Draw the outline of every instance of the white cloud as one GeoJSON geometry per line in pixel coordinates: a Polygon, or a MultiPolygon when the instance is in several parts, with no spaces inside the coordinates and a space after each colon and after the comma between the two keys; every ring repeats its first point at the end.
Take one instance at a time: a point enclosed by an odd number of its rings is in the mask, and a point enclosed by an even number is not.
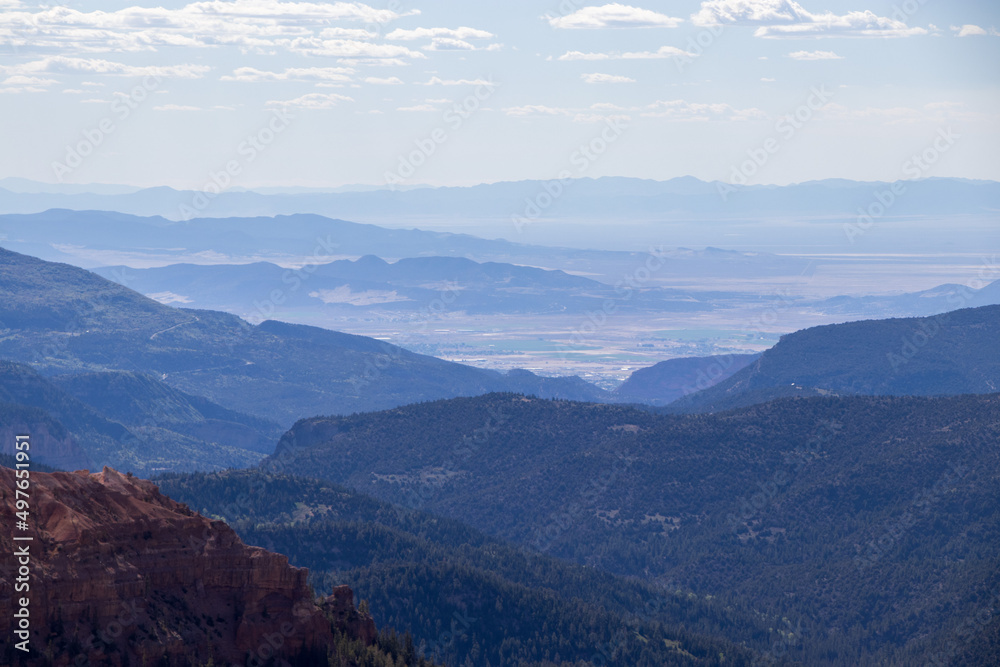
{"type": "Polygon", "coordinates": [[[828,60],[838,60],[844,58],[832,51],[814,51],[810,52],[805,50],[793,52],[788,54],[788,57],[797,60],[805,61],[828,60]]]}
{"type": "Polygon", "coordinates": [[[414,51],[400,45],[386,44],[378,44],[364,41],[341,39],[324,39],[308,37],[291,40],[283,43],[288,50],[305,55],[320,57],[332,57],[353,59],[360,58],[376,60],[387,59],[414,58],[426,58],[420,51],[414,51]]]}
{"type": "Polygon", "coordinates": [[[378,35],[375,33],[363,28],[354,28],[333,27],[323,29],[320,33],[320,37],[324,38],[335,39],[370,40],[378,35]]]}
{"type": "Polygon", "coordinates": [[[190,64],[163,66],[133,66],[101,59],[91,59],[61,56],[54,56],[15,65],[0,66],[0,73],[31,75],[42,73],[57,74],[102,74],[135,77],[155,76],[169,78],[200,78],[211,69],[207,66],[190,64]]]}
{"type": "Polygon", "coordinates": [[[461,27],[456,29],[440,28],[418,28],[409,30],[399,29],[394,30],[386,35],[386,40],[399,40],[406,41],[419,39],[448,38],[461,40],[478,39],[490,39],[494,37],[492,33],[482,30],[466,27],[461,27]]]}
{"type": "Polygon", "coordinates": [[[155,105],[154,110],[165,111],[201,111],[201,107],[187,105],[167,104],[156,106],[155,105]]]}
{"type": "Polygon", "coordinates": [[[728,25],[756,26],[755,36],[769,38],[790,37],[905,37],[929,34],[925,28],[911,28],[901,21],[885,17],[881,17],[870,11],[854,11],[839,15],[829,11],[819,14],[812,13],[793,0],[707,0],[702,2],[700,10],[691,17],[694,24],[702,26],[728,25]]]}
{"type": "Polygon", "coordinates": [[[58,80],[17,74],[8,77],[2,81],[2,85],[13,86],[37,86],[42,87],[57,83],[58,80]]]}
{"type": "Polygon", "coordinates": [[[663,27],[670,28],[676,28],[683,20],[652,11],[617,3],[595,7],[585,7],[565,16],[549,16],[545,17],[553,28],[564,29],[641,28],[663,27]]]}
{"type": "Polygon", "coordinates": [[[951,26],[951,30],[957,33],[957,37],[978,36],[985,36],[989,34],[987,30],[979,26],[970,24],[966,24],[960,27],[956,26],[951,26]]]}
{"type": "MultiPolygon", "coordinates": [[[[369,58],[359,57],[352,59],[342,59],[338,61],[342,64],[348,64],[352,66],[357,66],[364,65],[371,66],[394,67],[400,67],[409,66],[409,62],[400,58],[369,58]]],[[[416,57],[425,58],[426,56],[418,53],[416,57]]]]}
{"type": "Polygon", "coordinates": [[[295,107],[305,109],[327,109],[335,107],[341,102],[347,101],[354,102],[353,98],[339,94],[329,93],[310,93],[295,99],[286,101],[272,100],[267,102],[267,106],[295,107]]]}
{"type": "Polygon", "coordinates": [[[676,47],[664,46],[653,52],[598,53],[586,53],[578,51],[570,51],[558,57],[559,61],[572,61],[581,60],[590,61],[642,59],[691,58],[696,57],[696,54],[685,51],[676,47]]]}
{"type": "Polygon", "coordinates": [[[167,46],[202,47],[234,46],[247,50],[269,53],[276,49],[294,50],[298,40],[336,40],[348,35],[360,41],[373,37],[369,31],[355,29],[345,32],[329,23],[336,21],[350,21],[384,25],[403,16],[419,14],[417,10],[404,13],[373,8],[358,2],[283,2],[279,0],[210,0],[190,3],[178,8],[132,6],[112,11],[81,11],[63,6],[51,6],[0,13],[0,31],[14,47],[41,51],[63,50],[71,53],[92,52],[150,51],[167,46]]]}
{"type": "Polygon", "coordinates": [[[435,51],[476,50],[476,47],[471,43],[463,40],[444,37],[437,37],[432,40],[430,45],[424,47],[425,50],[435,51]]]}
{"type": "Polygon", "coordinates": [[[435,85],[451,86],[464,85],[485,85],[490,86],[494,84],[490,81],[482,79],[467,80],[469,79],[447,80],[437,77],[433,77],[422,85],[430,86],[435,85]]]}
{"type": "Polygon", "coordinates": [[[404,82],[397,77],[389,77],[385,78],[377,77],[366,77],[364,80],[365,83],[376,85],[402,85],[404,82]]]}
{"type": "Polygon", "coordinates": [[[321,68],[317,67],[305,68],[288,68],[281,72],[264,71],[249,67],[242,67],[233,71],[232,75],[226,75],[219,78],[225,81],[252,82],[277,81],[319,81],[344,83],[352,81],[349,75],[355,71],[351,68],[336,67],[332,68],[321,68]]]}
{"type": "Polygon", "coordinates": [[[635,79],[630,78],[626,76],[614,75],[600,73],[591,73],[587,74],[582,74],[581,77],[585,83],[591,84],[606,83],[636,83],[635,79]]]}
{"type": "Polygon", "coordinates": [[[774,78],[769,78],[765,77],[760,79],[762,80],[760,81],[767,83],[775,82],[777,80],[774,78]]]}

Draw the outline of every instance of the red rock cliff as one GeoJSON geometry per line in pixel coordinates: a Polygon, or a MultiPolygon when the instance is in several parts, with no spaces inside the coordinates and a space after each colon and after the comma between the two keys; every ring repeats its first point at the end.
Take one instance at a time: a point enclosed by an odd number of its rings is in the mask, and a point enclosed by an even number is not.
{"type": "Polygon", "coordinates": [[[0,579],[0,651],[0,663],[10,660],[14,631],[13,616],[24,593],[13,590],[18,564],[14,549],[30,543],[30,601],[31,647],[35,660],[23,664],[88,665],[156,664],[165,655],[184,664],[207,664],[264,664],[271,656],[289,657],[305,649],[325,647],[334,637],[329,617],[340,630],[371,643],[376,635],[373,621],[355,610],[351,590],[343,586],[319,606],[313,601],[305,569],[292,567],[284,556],[244,544],[226,524],[205,518],[159,493],[154,484],[106,468],[100,473],[31,473],[29,531],[15,531],[15,472],[0,466],[0,567],[6,575],[0,579]],[[32,542],[13,542],[12,535],[33,535],[32,542]]]}

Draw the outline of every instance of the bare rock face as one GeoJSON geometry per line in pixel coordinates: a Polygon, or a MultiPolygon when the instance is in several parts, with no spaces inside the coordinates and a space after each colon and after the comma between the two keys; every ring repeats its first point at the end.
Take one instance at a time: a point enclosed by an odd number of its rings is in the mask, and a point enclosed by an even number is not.
{"type": "Polygon", "coordinates": [[[280,661],[331,645],[336,630],[371,644],[377,631],[371,618],[355,610],[351,589],[342,586],[317,606],[307,583],[307,570],[290,566],[284,556],[244,544],[226,524],[206,518],[160,494],[155,484],[105,468],[101,473],[31,473],[29,531],[16,531],[15,472],[0,466],[0,566],[7,574],[19,571],[15,550],[30,545],[30,592],[15,592],[14,576],[0,578],[0,664],[79,665],[207,664],[210,658],[214,665],[264,665],[274,657],[280,661]],[[13,647],[20,597],[29,597],[31,659],[13,647]],[[13,541],[13,535],[34,537],[33,541],[13,541]]]}

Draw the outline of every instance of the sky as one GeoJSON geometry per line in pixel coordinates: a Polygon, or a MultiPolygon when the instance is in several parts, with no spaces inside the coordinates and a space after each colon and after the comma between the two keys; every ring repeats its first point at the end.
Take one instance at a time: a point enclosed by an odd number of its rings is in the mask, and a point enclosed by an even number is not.
{"type": "Polygon", "coordinates": [[[994,0],[728,0],[606,3],[578,0],[473,2],[462,0],[315,3],[268,0],[212,0],[197,2],[74,1],[57,6],[19,0],[0,0],[0,175],[63,183],[106,183],[198,189],[275,186],[332,187],[347,185],[467,185],[497,181],[614,175],[662,180],[683,176],[734,183],[784,184],[826,178],[887,181],[940,176],[1000,180],[1000,5],[994,0]]]}

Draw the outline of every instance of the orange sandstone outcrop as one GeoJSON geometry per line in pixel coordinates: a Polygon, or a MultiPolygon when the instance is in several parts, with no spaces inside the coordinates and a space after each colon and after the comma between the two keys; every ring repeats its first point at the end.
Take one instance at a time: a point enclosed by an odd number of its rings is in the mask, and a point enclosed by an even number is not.
{"type": "Polygon", "coordinates": [[[16,530],[15,472],[0,466],[0,568],[5,574],[0,580],[0,664],[24,657],[13,646],[20,598],[29,597],[31,660],[22,664],[86,665],[167,664],[157,660],[185,664],[264,665],[272,658],[285,659],[317,648],[321,653],[334,639],[334,628],[371,644],[377,631],[371,618],[356,611],[351,590],[345,586],[317,605],[307,584],[307,570],[290,566],[284,556],[244,544],[224,522],[209,520],[161,494],[154,484],[106,468],[100,473],[31,473],[28,531],[16,530]],[[14,591],[19,558],[13,554],[29,544],[30,592],[14,591]],[[13,541],[13,535],[34,537],[31,541],[13,541]]]}

